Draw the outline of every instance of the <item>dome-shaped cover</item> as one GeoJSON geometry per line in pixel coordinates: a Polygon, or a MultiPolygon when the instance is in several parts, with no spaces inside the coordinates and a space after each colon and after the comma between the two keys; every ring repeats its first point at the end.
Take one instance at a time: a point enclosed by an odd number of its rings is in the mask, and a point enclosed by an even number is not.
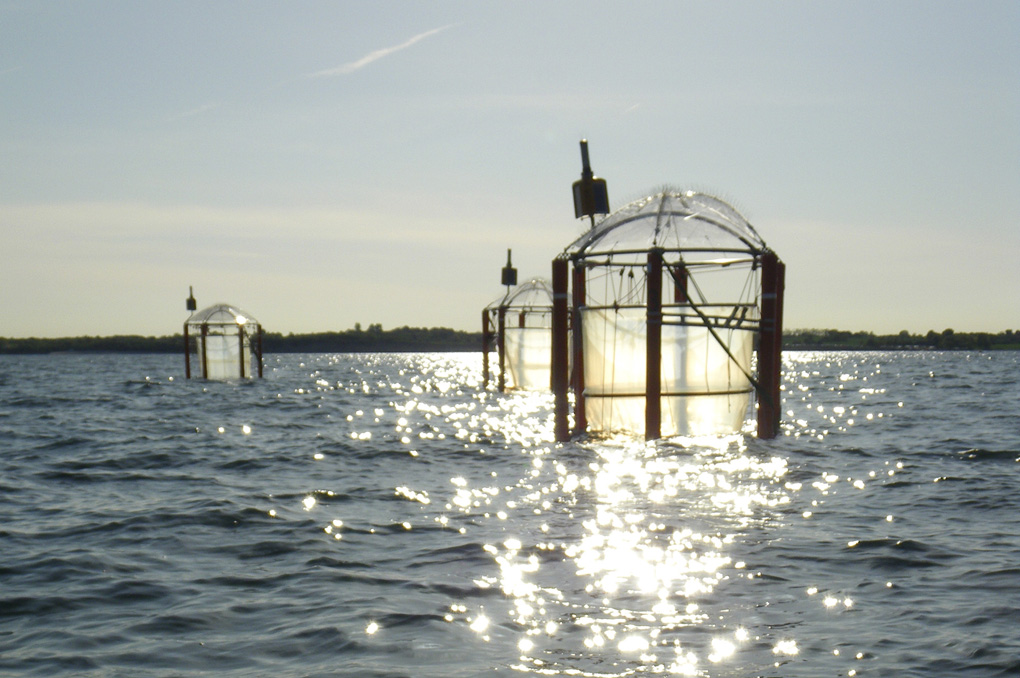
{"type": "Polygon", "coordinates": [[[666,190],[632,202],[604,218],[589,231],[565,249],[566,254],[584,255],[643,252],[656,247],[672,251],[726,252],[760,253],[768,248],[752,226],[731,206],[719,199],[705,194],[689,191],[666,190]]]}
{"type": "Polygon", "coordinates": [[[195,325],[233,325],[244,326],[248,325],[256,326],[260,323],[250,314],[236,306],[228,304],[216,304],[195,313],[187,320],[188,324],[195,325]]]}
{"type": "Polygon", "coordinates": [[[553,297],[551,288],[546,280],[541,278],[534,278],[511,289],[507,295],[489,304],[487,308],[496,308],[502,306],[510,308],[546,308],[551,307],[553,297]]]}

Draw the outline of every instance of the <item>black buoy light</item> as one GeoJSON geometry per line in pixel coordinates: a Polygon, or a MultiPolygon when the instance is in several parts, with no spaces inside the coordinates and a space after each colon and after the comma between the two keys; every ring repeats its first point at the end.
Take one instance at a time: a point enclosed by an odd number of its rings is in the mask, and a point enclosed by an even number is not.
{"type": "Polygon", "coordinates": [[[192,313],[184,324],[185,377],[190,379],[192,375],[192,363],[196,364],[199,378],[219,380],[240,379],[263,376],[262,348],[263,328],[253,316],[236,306],[228,304],[218,304],[196,312],[197,304],[189,287],[189,296],[186,302],[187,310],[192,313]]]}
{"type": "Polygon", "coordinates": [[[507,287],[507,293],[509,294],[510,289],[517,284],[517,269],[512,264],[512,251],[508,247],[507,254],[507,262],[501,272],[501,284],[507,287]]]}
{"type": "Polygon", "coordinates": [[[586,142],[582,141],[583,178],[574,184],[575,217],[590,217],[591,229],[564,249],[552,263],[552,333],[551,378],[555,407],[555,437],[562,442],[579,433],[638,433],[649,439],[671,436],[716,435],[741,431],[753,400],[757,396],[757,436],[773,438],[779,430],[779,384],[783,294],[785,266],[749,223],[727,203],[703,193],[667,189],[628,204],[595,223],[594,215],[609,212],[605,182],[592,176],[586,142]],[[757,370],[751,360],[757,343],[757,370]]]}
{"type": "Polygon", "coordinates": [[[583,138],[580,143],[582,162],[582,171],[581,178],[573,184],[573,194],[575,213],[575,218],[589,217],[593,227],[595,214],[609,214],[609,204],[607,186],[605,180],[594,176],[590,164],[587,140],[583,138]]]}

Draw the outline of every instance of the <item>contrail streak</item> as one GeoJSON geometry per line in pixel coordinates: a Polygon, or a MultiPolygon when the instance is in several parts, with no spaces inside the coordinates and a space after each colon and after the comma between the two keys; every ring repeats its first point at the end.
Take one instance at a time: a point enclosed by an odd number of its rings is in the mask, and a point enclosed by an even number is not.
{"type": "Polygon", "coordinates": [[[405,42],[398,45],[373,51],[357,60],[335,67],[308,74],[306,78],[316,78],[350,74],[380,59],[405,49],[422,40],[444,31],[455,24],[450,24],[445,26],[430,30],[414,36],[405,42]]]}

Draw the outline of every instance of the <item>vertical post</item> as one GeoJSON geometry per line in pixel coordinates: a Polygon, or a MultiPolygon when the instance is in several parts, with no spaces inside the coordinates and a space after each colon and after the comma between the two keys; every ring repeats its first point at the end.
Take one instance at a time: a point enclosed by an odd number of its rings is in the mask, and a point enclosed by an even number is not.
{"type": "Polygon", "coordinates": [[[647,269],[647,336],[646,341],[645,440],[653,440],[661,437],[661,342],[662,320],[662,249],[653,249],[648,252],[647,269]]]}
{"type": "Polygon", "coordinates": [[[263,378],[263,338],[264,332],[262,326],[258,325],[258,335],[257,340],[258,378],[263,378]]]}
{"type": "Polygon", "coordinates": [[[492,340],[492,336],[490,320],[490,313],[488,307],[482,311],[482,368],[483,390],[487,390],[489,382],[489,353],[492,340]]]}
{"type": "Polygon", "coordinates": [[[505,353],[506,307],[501,304],[498,309],[498,324],[497,341],[498,363],[499,372],[498,377],[498,387],[500,392],[505,392],[506,388],[506,381],[505,376],[506,370],[505,353]]]}
{"type": "Polygon", "coordinates": [[[238,324],[239,352],[239,358],[240,378],[245,379],[245,334],[244,327],[238,324]]]}
{"type": "Polygon", "coordinates": [[[775,332],[775,348],[773,360],[775,379],[774,396],[776,405],[774,419],[776,436],[779,434],[782,414],[781,386],[782,376],[782,350],[783,322],[785,287],[785,263],[776,257],[776,283],[775,287],[776,299],[775,332]]]}
{"type": "MultiPolygon", "coordinates": [[[[682,258],[673,266],[669,266],[669,272],[673,282],[673,302],[678,308],[682,323],[686,323],[685,314],[689,312],[690,308],[682,308],[690,305],[689,286],[689,272],[682,258]]],[[[674,425],[678,433],[689,433],[689,420],[687,398],[683,398],[683,404],[673,409],[673,414],[676,418],[674,425]]],[[[688,370],[686,358],[681,360],[674,366],[675,372],[673,376],[676,383],[687,384],[688,370]]],[[[675,348],[682,350],[685,357],[688,346],[687,341],[687,334],[688,328],[684,327],[683,344],[675,348]]]]}
{"type": "Polygon", "coordinates": [[[575,433],[582,434],[587,430],[586,407],[584,392],[585,385],[584,374],[583,332],[581,313],[582,307],[586,306],[586,269],[580,262],[575,260],[573,268],[572,283],[572,312],[570,316],[571,323],[572,361],[571,369],[574,398],[575,433]]]}
{"type": "Polygon", "coordinates": [[[188,325],[189,324],[185,323],[183,329],[185,364],[185,373],[186,379],[191,379],[190,360],[190,347],[188,325]]]}
{"type": "Polygon", "coordinates": [[[757,437],[764,439],[772,439],[778,435],[781,403],[780,396],[782,317],[783,295],[785,279],[785,266],[772,251],[766,251],[762,257],[762,305],[758,357],[759,381],[758,404],[758,424],[757,437]]]}
{"type": "Polygon", "coordinates": [[[689,299],[688,292],[688,270],[684,264],[680,262],[675,269],[671,269],[672,276],[674,283],[674,303],[681,304],[688,303],[689,299]]]}
{"type": "Polygon", "coordinates": [[[201,358],[202,376],[204,379],[208,379],[207,348],[208,327],[204,322],[201,326],[201,358]]]}
{"type": "Polygon", "coordinates": [[[551,377],[551,388],[554,398],[554,433],[556,442],[565,442],[570,440],[568,415],[569,411],[568,395],[569,369],[568,336],[568,261],[563,258],[555,258],[552,263],[552,287],[553,297],[552,320],[551,377]]]}

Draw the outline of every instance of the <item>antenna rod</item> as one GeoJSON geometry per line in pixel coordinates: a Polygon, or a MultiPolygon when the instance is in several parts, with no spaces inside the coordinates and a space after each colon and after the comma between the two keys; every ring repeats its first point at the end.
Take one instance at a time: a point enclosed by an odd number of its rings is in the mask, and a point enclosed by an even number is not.
{"type": "Polygon", "coordinates": [[[593,174],[590,164],[588,149],[588,143],[586,139],[582,139],[580,142],[581,155],[583,168],[582,173],[582,177],[588,178],[592,176],[593,174]]]}

